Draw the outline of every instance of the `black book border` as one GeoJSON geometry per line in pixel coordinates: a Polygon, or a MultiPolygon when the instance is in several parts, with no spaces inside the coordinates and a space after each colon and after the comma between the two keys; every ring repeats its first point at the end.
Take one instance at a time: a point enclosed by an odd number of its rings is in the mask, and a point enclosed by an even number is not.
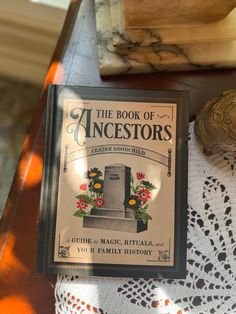
{"type": "Polygon", "coordinates": [[[189,93],[185,91],[173,90],[145,90],[124,88],[94,87],[54,85],[49,85],[47,103],[45,123],[46,123],[44,154],[44,164],[41,190],[40,209],[40,217],[37,268],[38,273],[51,274],[61,274],[87,276],[133,277],[148,278],[186,278],[186,272],[187,227],[187,189],[188,167],[187,141],[188,137],[189,105],[189,93]],[[61,130],[63,114],[58,104],[68,97],[77,99],[78,92],[83,99],[96,100],[125,101],[165,103],[177,103],[176,148],[176,170],[175,193],[175,245],[174,254],[175,266],[170,266],[124,265],[106,264],[93,264],[58,262],[53,262],[57,202],[58,182],[59,182],[61,130]]]}

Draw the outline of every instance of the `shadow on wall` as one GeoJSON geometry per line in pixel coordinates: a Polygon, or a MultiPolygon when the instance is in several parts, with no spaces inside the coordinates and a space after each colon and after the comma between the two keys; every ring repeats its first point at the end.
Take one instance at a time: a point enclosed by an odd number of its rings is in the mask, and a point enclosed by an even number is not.
{"type": "Polygon", "coordinates": [[[23,81],[34,82],[41,85],[45,75],[52,55],[62,28],[66,13],[66,5],[70,2],[67,0],[36,0],[33,2],[29,0],[12,0],[10,1],[0,1],[0,36],[1,40],[0,63],[0,74],[15,78],[23,81]]]}
{"type": "Polygon", "coordinates": [[[1,215],[10,189],[18,159],[20,155],[24,138],[31,121],[40,92],[40,86],[33,85],[26,83],[9,79],[4,77],[0,77],[0,170],[1,174],[0,179],[0,217],[1,215]]]}

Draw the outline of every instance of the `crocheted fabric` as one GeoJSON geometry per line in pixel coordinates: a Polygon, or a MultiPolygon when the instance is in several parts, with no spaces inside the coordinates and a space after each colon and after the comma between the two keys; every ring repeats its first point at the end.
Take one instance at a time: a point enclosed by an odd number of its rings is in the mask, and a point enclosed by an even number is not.
{"type": "Polygon", "coordinates": [[[222,154],[206,156],[202,153],[202,149],[198,144],[195,137],[192,122],[190,126],[189,139],[189,146],[188,215],[187,276],[185,280],[113,278],[99,278],[95,277],[85,278],[80,278],[76,276],[58,276],[55,292],[56,300],[56,313],[60,314],[65,313],[90,313],[125,314],[177,313],[206,314],[210,313],[227,314],[236,313],[236,244],[235,240],[236,216],[236,182],[235,178],[236,158],[234,154],[222,154]]]}

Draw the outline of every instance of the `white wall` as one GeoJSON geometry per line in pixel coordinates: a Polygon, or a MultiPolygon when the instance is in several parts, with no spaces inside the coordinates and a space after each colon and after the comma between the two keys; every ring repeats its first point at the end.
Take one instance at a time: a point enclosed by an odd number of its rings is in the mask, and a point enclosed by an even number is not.
{"type": "MultiPolygon", "coordinates": [[[[40,84],[43,79],[53,52],[65,18],[66,10],[42,4],[29,2],[31,0],[0,0],[0,75],[16,78],[40,84]]],[[[68,4],[68,0],[60,0],[60,5],[65,8],[68,4]]],[[[53,3],[54,0],[49,0],[53,3]]]]}

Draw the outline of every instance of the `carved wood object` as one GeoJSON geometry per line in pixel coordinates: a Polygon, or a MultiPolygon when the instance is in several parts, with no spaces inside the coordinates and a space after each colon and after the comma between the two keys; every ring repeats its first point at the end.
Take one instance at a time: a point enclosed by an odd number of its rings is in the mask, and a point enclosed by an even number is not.
{"type": "Polygon", "coordinates": [[[195,125],[195,132],[197,137],[199,141],[203,144],[205,153],[217,153],[222,151],[225,152],[236,152],[236,89],[235,89],[225,92],[219,97],[208,101],[204,108],[202,109],[197,117],[195,125]]]}
{"type": "Polygon", "coordinates": [[[204,23],[214,23],[220,21],[230,13],[236,6],[236,0],[170,0],[138,0],[140,1],[132,0],[122,0],[122,5],[126,28],[151,28],[166,27],[180,24],[187,25],[198,25],[204,23]]]}

